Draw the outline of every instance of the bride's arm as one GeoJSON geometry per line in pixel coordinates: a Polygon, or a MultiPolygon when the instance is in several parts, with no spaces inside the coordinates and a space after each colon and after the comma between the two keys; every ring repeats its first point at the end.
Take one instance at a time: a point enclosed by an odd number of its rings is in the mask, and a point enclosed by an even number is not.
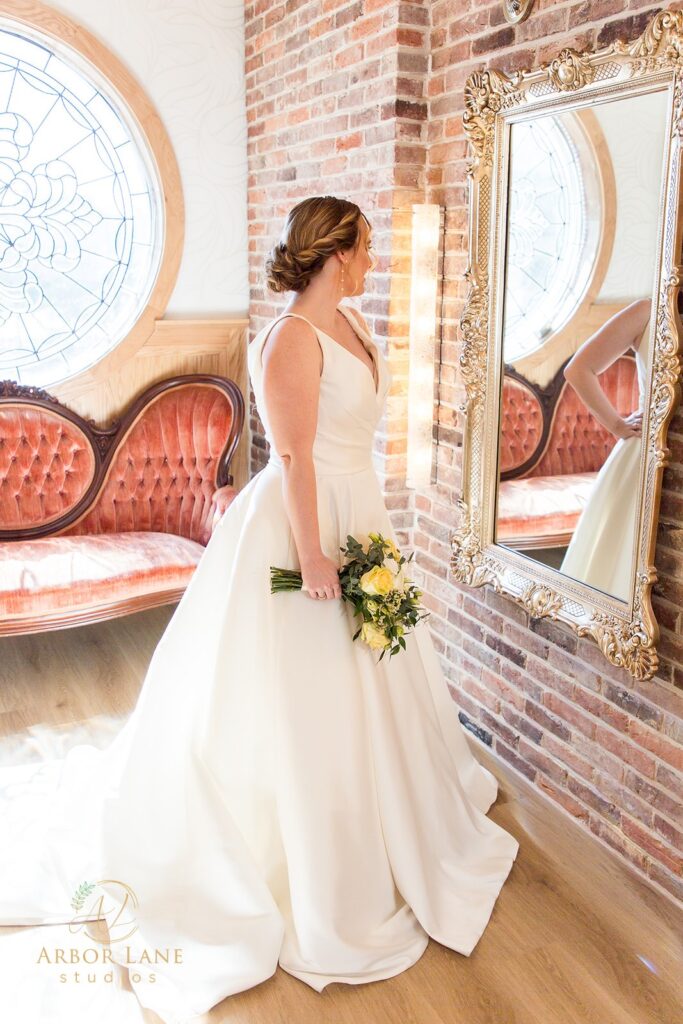
{"type": "Polygon", "coordinates": [[[322,359],[320,343],[312,327],[297,319],[288,318],[277,323],[272,329],[262,348],[264,398],[276,452],[283,461],[283,496],[301,567],[304,586],[311,596],[341,597],[337,565],[322,552],[319,527],[316,476],[312,452],[317,426],[322,359]]]}
{"type": "Polygon", "coordinates": [[[651,299],[642,299],[632,303],[613,316],[579,348],[565,368],[564,375],[589,410],[599,422],[619,439],[639,436],[642,413],[634,413],[625,419],[621,417],[609,400],[600,385],[597,375],[603,372],[630,348],[637,346],[650,317],[651,299]]]}

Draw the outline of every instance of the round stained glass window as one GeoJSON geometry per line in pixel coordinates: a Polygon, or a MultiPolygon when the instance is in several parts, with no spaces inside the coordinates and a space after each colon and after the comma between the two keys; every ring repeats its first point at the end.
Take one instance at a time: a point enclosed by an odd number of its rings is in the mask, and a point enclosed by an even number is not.
{"type": "Polygon", "coordinates": [[[568,322],[582,301],[594,270],[599,246],[600,204],[599,175],[593,152],[586,146],[572,113],[540,117],[532,121],[514,123],[511,133],[509,218],[506,261],[506,283],[504,321],[504,341],[505,361],[509,364],[538,349],[568,322]]]}
{"type": "Polygon", "coordinates": [[[143,135],[119,95],[80,54],[53,39],[0,21],[0,377],[42,386],[58,383],[92,366],[125,338],[144,310],[158,274],[163,251],[163,194],[156,167],[143,135]]]}

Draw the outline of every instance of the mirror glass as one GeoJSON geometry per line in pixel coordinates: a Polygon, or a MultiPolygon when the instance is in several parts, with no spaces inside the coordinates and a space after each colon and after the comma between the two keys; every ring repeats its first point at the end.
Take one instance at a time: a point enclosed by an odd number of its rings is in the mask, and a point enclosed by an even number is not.
{"type": "Polygon", "coordinates": [[[495,541],[621,600],[629,600],[633,576],[643,454],[641,412],[646,406],[658,266],[668,100],[666,90],[608,100],[583,108],[538,115],[511,123],[502,309],[502,359],[495,541]]]}

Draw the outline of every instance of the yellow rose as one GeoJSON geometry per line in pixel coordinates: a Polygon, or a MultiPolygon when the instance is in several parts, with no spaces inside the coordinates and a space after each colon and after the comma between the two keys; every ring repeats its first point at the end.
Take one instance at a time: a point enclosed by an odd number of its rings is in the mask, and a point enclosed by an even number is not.
{"type": "Polygon", "coordinates": [[[373,568],[362,575],[359,584],[362,591],[370,595],[376,595],[383,596],[389,593],[394,587],[394,576],[388,569],[382,566],[373,566],[373,568]]]}
{"type": "Polygon", "coordinates": [[[388,549],[390,555],[397,563],[400,561],[401,555],[399,551],[394,543],[390,538],[385,541],[385,548],[388,549]]]}
{"type": "Polygon", "coordinates": [[[360,636],[363,642],[373,649],[383,649],[390,645],[391,641],[387,639],[383,632],[370,622],[365,622],[362,627],[360,636]]]}

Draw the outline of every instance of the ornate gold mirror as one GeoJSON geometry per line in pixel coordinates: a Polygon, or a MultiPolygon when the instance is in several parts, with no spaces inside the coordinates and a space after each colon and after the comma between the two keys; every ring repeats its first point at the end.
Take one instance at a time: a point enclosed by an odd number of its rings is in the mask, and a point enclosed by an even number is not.
{"type": "Polygon", "coordinates": [[[467,83],[465,124],[471,151],[469,295],[461,323],[463,342],[461,365],[466,392],[462,524],[452,538],[451,568],[457,579],[472,586],[490,585],[523,605],[534,616],[558,619],[597,641],[607,658],[642,679],[656,672],[658,631],[651,604],[655,539],[668,424],[679,397],[680,342],[677,306],[681,253],[681,133],[683,129],[683,12],[661,12],[637,41],[582,54],[566,48],[552,63],[510,76],[491,70],[472,75],[467,83]]]}

